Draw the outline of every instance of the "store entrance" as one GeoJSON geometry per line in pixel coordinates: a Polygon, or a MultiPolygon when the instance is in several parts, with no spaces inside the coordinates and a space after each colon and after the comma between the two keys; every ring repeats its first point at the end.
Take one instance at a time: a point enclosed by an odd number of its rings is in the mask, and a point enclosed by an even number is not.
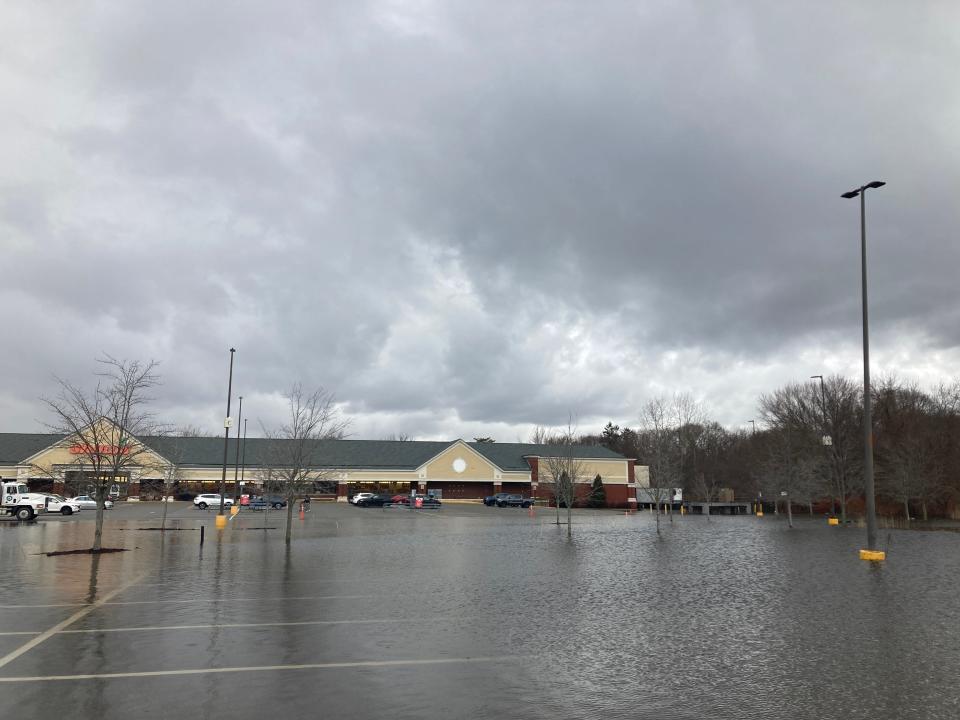
{"type": "Polygon", "coordinates": [[[348,496],[351,497],[360,492],[367,492],[377,494],[402,494],[406,495],[410,493],[411,489],[416,489],[417,483],[408,481],[400,482],[379,481],[375,482],[354,482],[348,483],[348,496]]]}
{"type": "MultiPolygon", "coordinates": [[[[87,495],[94,496],[96,489],[96,476],[93,472],[81,471],[66,471],[64,477],[65,493],[70,496],[87,495]]],[[[110,500],[123,500],[128,497],[129,473],[120,473],[116,474],[101,474],[101,479],[109,482],[107,488],[110,500]]]]}

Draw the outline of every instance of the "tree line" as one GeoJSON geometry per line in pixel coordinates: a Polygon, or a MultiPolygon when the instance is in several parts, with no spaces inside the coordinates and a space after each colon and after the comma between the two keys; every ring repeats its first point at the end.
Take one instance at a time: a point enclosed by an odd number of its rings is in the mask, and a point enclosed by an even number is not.
{"type": "MultiPolygon", "coordinates": [[[[732,490],[736,499],[780,503],[788,509],[801,504],[812,513],[830,510],[843,520],[862,510],[864,442],[862,385],[850,379],[836,374],[816,382],[790,383],[760,397],[758,417],[745,427],[730,430],[711,418],[703,405],[688,394],[654,398],[641,409],[639,426],[621,428],[610,421],[599,435],[583,435],[580,442],[601,444],[648,466],[652,488],[683,487],[685,499],[717,501],[723,488],[732,490]]],[[[878,508],[883,515],[899,515],[906,520],[954,514],[960,488],[960,380],[928,389],[895,377],[889,377],[872,386],[874,463],[878,508]]]]}

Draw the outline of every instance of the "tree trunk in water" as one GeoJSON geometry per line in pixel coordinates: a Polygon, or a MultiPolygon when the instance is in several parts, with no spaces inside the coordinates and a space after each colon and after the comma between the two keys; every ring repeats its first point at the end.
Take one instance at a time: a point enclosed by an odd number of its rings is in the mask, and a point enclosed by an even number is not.
{"type": "Polygon", "coordinates": [[[926,500],[922,500],[922,518],[925,523],[928,519],[928,512],[926,500]]]}
{"type": "Polygon", "coordinates": [[[560,511],[559,498],[555,493],[554,497],[554,501],[556,510],[556,520],[555,524],[560,525],[560,511]]]}
{"type": "MultiPolygon", "coordinates": [[[[292,533],[292,528],[293,508],[295,501],[295,497],[289,497],[287,503],[287,519],[285,537],[285,542],[288,547],[291,543],[292,533]]],[[[266,514],[266,507],[264,511],[266,514]]]]}
{"type": "Polygon", "coordinates": [[[907,526],[909,526],[910,522],[910,516],[909,499],[905,497],[904,502],[905,517],[907,526]]]}
{"type": "Polygon", "coordinates": [[[169,495],[166,486],[164,486],[163,491],[163,498],[162,496],[163,508],[161,522],[161,532],[165,531],[165,522],[167,514],[168,504],[167,499],[169,495]]]}
{"type": "MultiPolygon", "coordinates": [[[[673,495],[671,490],[668,508],[667,510],[670,522],[673,523],[673,510],[672,506],[673,502],[673,495]]],[[[658,534],[659,532],[659,519],[658,521],[658,534]]]]}
{"type": "Polygon", "coordinates": [[[813,506],[813,502],[812,499],[808,501],[809,513],[809,514],[812,518],[814,514],[813,506]]]}
{"type": "Polygon", "coordinates": [[[788,517],[788,527],[793,529],[792,516],[792,502],[790,497],[788,496],[786,500],[787,513],[788,517]]]}
{"type": "Polygon", "coordinates": [[[96,552],[100,550],[102,546],[102,538],[104,515],[103,501],[99,500],[96,512],[95,527],[95,535],[92,550],[96,552]]]}
{"type": "Polygon", "coordinates": [[[567,536],[568,538],[572,537],[572,508],[573,500],[567,503],[567,536]]]}
{"type": "Polygon", "coordinates": [[[841,495],[840,499],[841,520],[841,524],[845,525],[847,521],[846,506],[846,499],[845,495],[841,495]]]}
{"type": "Polygon", "coordinates": [[[660,506],[658,501],[656,509],[656,529],[658,536],[660,533],[660,506]]]}

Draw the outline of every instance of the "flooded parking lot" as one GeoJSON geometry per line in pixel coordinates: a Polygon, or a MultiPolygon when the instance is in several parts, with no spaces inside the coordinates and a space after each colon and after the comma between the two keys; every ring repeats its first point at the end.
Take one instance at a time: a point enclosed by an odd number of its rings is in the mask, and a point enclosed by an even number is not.
{"type": "Polygon", "coordinates": [[[317,504],[297,526],[289,552],[281,539],[285,512],[241,513],[224,532],[213,530],[214,515],[180,504],[170,510],[171,532],[157,533],[159,504],[119,505],[108,517],[105,545],[130,549],[114,555],[46,557],[45,552],[90,546],[92,514],[0,526],[0,556],[7,576],[0,593],[0,690],[18,700],[2,704],[1,717],[182,717],[562,718],[953,718],[960,715],[960,691],[953,680],[960,658],[960,534],[885,531],[888,561],[880,566],[858,560],[862,530],[827,527],[822,519],[800,521],[792,531],[778,517],[685,517],[664,525],[658,539],[651,516],[602,511],[577,511],[572,542],[553,523],[552,512],[449,504],[439,511],[380,510],[317,504]]]}

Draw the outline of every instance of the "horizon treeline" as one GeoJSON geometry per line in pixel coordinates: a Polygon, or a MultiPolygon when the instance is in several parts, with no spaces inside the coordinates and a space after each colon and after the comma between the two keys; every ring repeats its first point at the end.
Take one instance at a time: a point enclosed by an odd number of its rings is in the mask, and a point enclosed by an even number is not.
{"type": "MultiPolygon", "coordinates": [[[[864,439],[861,383],[836,374],[818,382],[790,383],[760,397],[756,427],[730,430],[710,418],[704,406],[687,394],[656,398],[643,406],[637,428],[621,427],[610,422],[599,435],[583,435],[581,441],[599,443],[648,466],[652,487],[683,487],[685,499],[718,500],[722,489],[731,489],[738,500],[786,501],[822,510],[825,502],[846,521],[849,503],[856,512],[862,507],[864,439]]],[[[888,376],[871,387],[876,494],[879,514],[924,518],[954,513],[960,493],[960,380],[925,390],[915,383],[888,376]]]]}

